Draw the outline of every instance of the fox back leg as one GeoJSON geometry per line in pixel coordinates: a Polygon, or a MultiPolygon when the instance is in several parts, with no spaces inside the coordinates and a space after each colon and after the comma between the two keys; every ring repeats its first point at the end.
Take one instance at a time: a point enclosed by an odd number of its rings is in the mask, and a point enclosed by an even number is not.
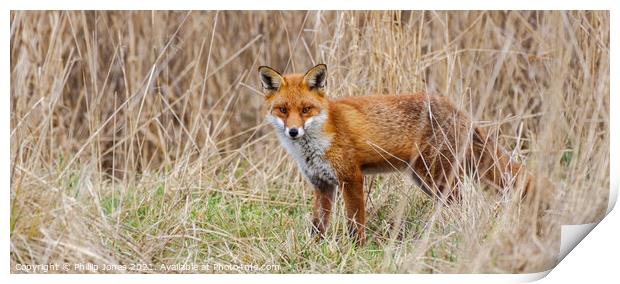
{"type": "Polygon", "coordinates": [[[412,170],[411,173],[413,179],[423,191],[429,196],[449,202],[451,202],[459,199],[459,194],[457,186],[456,188],[457,176],[455,162],[452,155],[443,148],[439,148],[428,144],[422,144],[425,146],[419,151],[417,151],[410,164],[412,170]]]}

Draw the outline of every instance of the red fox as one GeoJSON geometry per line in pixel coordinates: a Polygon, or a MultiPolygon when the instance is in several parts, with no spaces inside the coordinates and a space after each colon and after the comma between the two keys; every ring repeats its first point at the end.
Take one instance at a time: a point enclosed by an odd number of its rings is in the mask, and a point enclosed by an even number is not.
{"type": "MultiPolygon", "coordinates": [[[[529,175],[521,172],[522,165],[516,162],[481,129],[473,126],[471,120],[445,97],[424,94],[359,96],[328,99],[325,88],[327,73],[327,65],[319,64],[303,74],[282,75],[271,67],[263,66],[258,68],[268,111],[266,117],[273,126],[282,145],[295,160],[302,174],[314,187],[313,222],[313,232],[322,237],[327,225],[337,189],[341,191],[344,201],[349,234],[362,244],[365,238],[365,201],[363,187],[364,175],[393,171],[406,171],[428,195],[449,200],[458,199],[457,184],[461,175],[468,174],[478,177],[495,187],[502,188],[514,183],[517,175],[529,175]]],[[[525,194],[529,189],[529,180],[524,188],[525,194]]]]}

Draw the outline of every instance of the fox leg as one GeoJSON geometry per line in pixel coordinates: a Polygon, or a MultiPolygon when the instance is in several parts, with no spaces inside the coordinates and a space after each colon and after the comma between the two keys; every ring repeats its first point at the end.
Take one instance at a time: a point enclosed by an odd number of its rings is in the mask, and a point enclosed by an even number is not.
{"type": "Polygon", "coordinates": [[[426,194],[430,197],[450,203],[460,200],[460,193],[456,185],[456,178],[453,172],[452,165],[455,163],[449,160],[450,155],[441,153],[438,149],[434,149],[430,146],[425,146],[420,150],[416,147],[415,155],[411,160],[410,165],[412,168],[411,172],[413,179],[422,190],[426,194]]]}
{"type": "Polygon", "coordinates": [[[509,186],[515,186],[518,182],[523,188],[521,194],[521,198],[525,198],[527,195],[531,195],[533,179],[530,173],[519,163],[511,159],[504,149],[500,146],[481,129],[476,128],[473,138],[473,148],[476,161],[479,161],[479,167],[478,171],[483,179],[488,183],[500,189],[503,189],[509,186]]]}
{"type": "Polygon", "coordinates": [[[365,234],[365,203],[363,187],[363,176],[360,171],[356,171],[355,174],[343,180],[340,186],[343,196],[347,220],[348,220],[349,234],[351,237],[355,237],[357,242],[360,244],[364,244],[365,234]]]}
{"type": "Polygon", "coordinates": [[[332,186],[322,186],[320,187],[315,187],[314,194],[313,212],[312,229],[312,234],[317,234],[319,238],[323,238],[330,217],[335,195],[335,188],[332,186]]]}

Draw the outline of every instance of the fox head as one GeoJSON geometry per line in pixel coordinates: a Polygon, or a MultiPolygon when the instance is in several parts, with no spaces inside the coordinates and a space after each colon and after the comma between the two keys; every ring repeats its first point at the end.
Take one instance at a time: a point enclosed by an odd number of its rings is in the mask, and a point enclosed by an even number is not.
{"type": "Polygon", "coordinates": [[[270,67],[264,66],[259,67],[259,71],[267,108],[267,118],[274,126],[279,133],[290,139],[295,140],[315,131],[320,131],[327,118],[327,112],[328,102],[325,92],[325,84],[327,73],[327,68],[325,64],[320,64],[308,70],[305,74],[296,74],[282,75],[278,72],[270,67]]]}

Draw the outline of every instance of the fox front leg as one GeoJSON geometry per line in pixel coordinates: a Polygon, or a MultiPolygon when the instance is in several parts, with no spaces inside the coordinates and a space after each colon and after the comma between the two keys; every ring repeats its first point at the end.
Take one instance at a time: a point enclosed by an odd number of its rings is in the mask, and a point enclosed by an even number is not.
{"type": "Polygon", "coordinates": [[[334,200],[335,190],[335,186],[322,186],[318,187],[315,187],[314,194],[313,212],[312,227],[312,233],[316,235],[320,238],[324,238],[324,234],[326,230],[327,225],[329,221],[334,200]]]}
{"type": "Polygon", "coordinates": [[[346,216],[348,221],[349,235],[354,238],[358,244],[363,245],[365,242],[365,203],[363,187],[363,177],[361,172],[357,172],[353,175],[345,180],[341,183],[341,188],[345,205],[346,216]]]}

